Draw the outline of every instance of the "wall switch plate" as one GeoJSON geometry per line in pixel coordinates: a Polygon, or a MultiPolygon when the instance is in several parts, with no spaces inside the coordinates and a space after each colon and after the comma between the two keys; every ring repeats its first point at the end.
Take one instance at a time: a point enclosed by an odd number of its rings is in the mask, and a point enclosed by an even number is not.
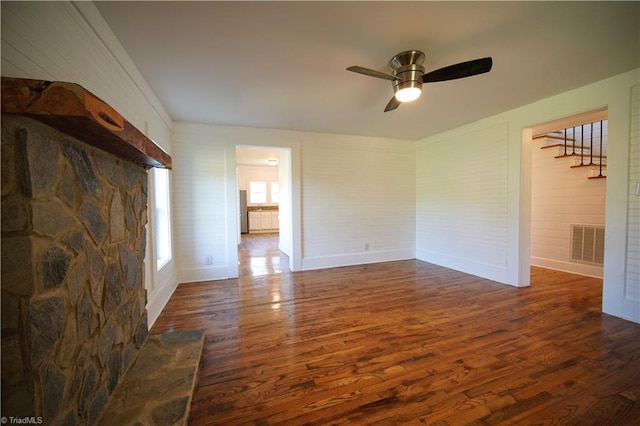
{"type": "Polygon", "coordinates": [[[639,180],[636,184],[636,196],[640,196],[640,182],[639,180]]]}

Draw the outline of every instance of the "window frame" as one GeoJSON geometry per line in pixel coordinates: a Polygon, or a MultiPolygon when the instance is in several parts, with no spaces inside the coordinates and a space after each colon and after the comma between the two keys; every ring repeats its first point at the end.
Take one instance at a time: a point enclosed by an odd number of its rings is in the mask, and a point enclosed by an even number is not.
{"type": "Polygon", "coordinates": [[[173,258],[172,236],[171,229],[171,181],[169,169],[158,168],[154,168],[152,181],[153,185],[152,202],[153,214],[153,241],[155,270],[159,271],[170,262],[173,258]]]}

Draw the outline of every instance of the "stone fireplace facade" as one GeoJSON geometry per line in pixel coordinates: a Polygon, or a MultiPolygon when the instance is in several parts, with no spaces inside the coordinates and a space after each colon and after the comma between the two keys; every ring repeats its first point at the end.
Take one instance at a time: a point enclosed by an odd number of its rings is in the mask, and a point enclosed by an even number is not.
{"type": "Polygon", "coordinates": [[[41,417],[44,424],[94,424],[101,414],[117,384],[134,361],[148,333],[143,263],[146,241],[147,172],[135,163],[93,147],[30,118],[2,114],[2,225],[2,416],[22,418],[29,416],[41,417]]]}

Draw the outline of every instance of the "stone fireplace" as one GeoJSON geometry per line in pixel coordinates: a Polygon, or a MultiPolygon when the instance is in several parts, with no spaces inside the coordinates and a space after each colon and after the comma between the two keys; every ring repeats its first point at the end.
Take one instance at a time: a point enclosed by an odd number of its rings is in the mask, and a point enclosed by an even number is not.
{"type": "Polygon", "coordinates": [[[2,282],[2,415],[6,417],[41,417],[44,424],[93,424],[99,419],[115,388],[132,365],[148,334],[143,260],[145,255],[147,211],[147,168],[152,167],[171,167],[170,157],[137,130],[106,104],[77,85],[29,80],[2,78],[2,282]]]}

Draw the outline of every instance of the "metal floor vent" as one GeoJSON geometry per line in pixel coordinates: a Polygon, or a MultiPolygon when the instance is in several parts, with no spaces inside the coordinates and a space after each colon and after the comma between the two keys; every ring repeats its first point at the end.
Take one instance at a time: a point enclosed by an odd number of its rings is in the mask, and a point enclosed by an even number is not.
{"type": "Polygon", "coordinates": [[[581,225],[571,225],[571,240],[572,244],[571,253],[571,260],[576,262],[591,263],[589,264],[603,265],[604,259],[604,246],[605,228],[601,226],[581,225]]]}

